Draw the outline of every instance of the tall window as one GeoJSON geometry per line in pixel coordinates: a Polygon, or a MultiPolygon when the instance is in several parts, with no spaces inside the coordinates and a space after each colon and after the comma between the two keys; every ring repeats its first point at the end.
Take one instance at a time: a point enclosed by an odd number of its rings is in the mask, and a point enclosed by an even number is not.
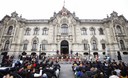
{"type": "Polygon", "coordinates": [[[28,40],[25,40],[23,43],[23,50],[27,50],[28,42],[29,44],[28,40]]]}
{"type": "Polygon", "coordinates": [[[32,51],[36,51],[37,49],[37,41],[35,40],[34,39],[32,47],[32,51]]]}
{"type": "Polygon", "coordinates": [[[84,50],[87,50],[87,44],[86,43],[82,44],[84,45],[84,50]]]}
{"type": "Polygon", "coordinates": [[[34,35],[38,35],[39,28],[38,30],[37,26],[34,30],[34,35]]]}
{"type": "Polygon", "coordinates": [[[32,29],[28,28],[25,30],[25,35],[30,35],[30,30],[32,29]]]}
{"type": "Polygon", "coordinates": [[[100,27],[99,32],[100,35],[104,35],[103,29],[101,28],[100,27]]]}
{"type": "Polygon", "coordinates": [[[67,35],[68,33],[68,28],[67,24],[62,24],[61,29],[61,34],[63,35],[67,35]]]}
{"type": "Polygon", "coordinates": [[[42,50],[46,50],[46,45],[48,44],[47,40],[43,40],[42,43],[42,50]]]}
{"type": "Polygon", "coordinates": [[[91,35],[95,35],[95,29],[93,27],[89,30],[91,31],[91,35]]]}
{"type": "Polygon", "coordinates": [[[9,41],[8,39],[5,43],[4,50],[8,50],[9,48],[9,41]]]}
{"type": "Polygon", "coordinates": [[[92,44],[92,48],[93,50],[97,50],[97,45],[95,40],[93,40],[92,44]]]}
{"type": "Polygon", "coordinates": [[[8,28],[7,35],[11,35],[12,34],[13,26],[11,26],[8,28]]]}
{"type": "Polygon", "coordinates": [[[81,31],[81,35],[87,35],[87,31],[86,28],[82,28],[81,31]]]}
{"type": "Polygon", "coordinates": [[[27,45],[29,44],[25,43],[23,45],[23,50],[27,50],[27,45]]]}
{"type": "Polygon", "coordinates": [[[106,46],[105,47],[105,43],[100,44],[102,45],[102,49],[105,50],[106,46]]]}
{"type": "Polygon", "coordinates": [[[121,50],[125,50],[125,47],[124,42],[125,41],[121,40],[120,41],[121,50]]]}
{"type": "Polygon", "coordinates": [[[43,35],[48,35],[48,28],[43,28],[42,36],[43,35]]]}
{"type": "Polygon", "coordinates": [[[115,28],[117,29],[117,33],[120,34],[122,33],[121,28],[119,25],[115,28]]]}
{"type": "Polygon", "coordinates": [[[45,45],[46,44],[42,44],[42,50],[46,50],[45,45]]]}

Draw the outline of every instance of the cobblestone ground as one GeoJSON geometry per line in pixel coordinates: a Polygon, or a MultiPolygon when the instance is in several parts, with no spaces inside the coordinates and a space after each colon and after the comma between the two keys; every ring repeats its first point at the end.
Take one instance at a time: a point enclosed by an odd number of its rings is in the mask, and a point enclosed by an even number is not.
{"type": "Polygon", "coordinates": [[[74,76],[71,66],[73,65],[71,64],[59,64],[61,65],[61,69],[60,73],[59,78],[74,78],[74,76]]]}

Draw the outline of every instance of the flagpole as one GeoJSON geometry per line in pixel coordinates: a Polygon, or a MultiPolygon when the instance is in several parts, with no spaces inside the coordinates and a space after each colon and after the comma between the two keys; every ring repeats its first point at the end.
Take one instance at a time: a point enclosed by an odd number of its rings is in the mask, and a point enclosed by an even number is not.
{"type": "Polygon", "coordinates": [[[65,7],[65,0],[64,0],[63,7],[65,7]]]}

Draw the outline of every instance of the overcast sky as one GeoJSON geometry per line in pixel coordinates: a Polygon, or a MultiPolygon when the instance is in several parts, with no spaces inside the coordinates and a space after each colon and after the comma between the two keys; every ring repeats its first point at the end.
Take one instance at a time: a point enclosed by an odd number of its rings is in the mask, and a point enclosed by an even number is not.
{"type": "MultiPolygon", "coordinates": [[[[50,17],[52,17],[54,12],[59,12],[62,8],[64,4],[64,0],[0,0],[0,19],[1,19],[6,15],[11,15],[11,13],[15,11],[20,15],[18,16],[22,15],[23,18],[30,19],[50,19],[50,17]]],[[[81,19],[101,19],[106,18],[107,14],[110,15],[110,12],[111,14],[113,10],[114,11],[118,12],[119,15],[121,15],[123,14],[128,21],[128,0],[65,0],[65,6],[71,13],[75,12],[77,17],[79,17],[81,19]]]]}

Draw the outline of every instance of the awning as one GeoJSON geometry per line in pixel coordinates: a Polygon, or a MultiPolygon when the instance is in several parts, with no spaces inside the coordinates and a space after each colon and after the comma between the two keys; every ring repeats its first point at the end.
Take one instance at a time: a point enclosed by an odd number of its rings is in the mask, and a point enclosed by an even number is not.
{"type": "Polygon", "coordinates": [[[87,55],[88,55],[88,52],[85,52],[82,54],[87,55]]]}
{"type": "Polygon", "coordinates": [[[123,52],[124,55],[127,55],[128,53],[128,52],[123,52]]]}
{"type": "Polygon", "coordinates": [[[36,53],[34,52],[32,52],[31,55],[36,55],[36,53]]]}
{"type": "Polygon", "coordinates": [[[7,55],[7,52],[2,52],[1,55],[7,55]]]}
{"type": "Polygon", "coordinates": [[[93,55],[98,55],[98,52],[94,52],[93,55]]]}
{"type": "Polygon", "coordinates": [[[24,50],[24,52],[22,52],[22,55],[26,55],[27,54],[24,50]]]}
{"type": "Polygon", "coordinates": [[[44,52],[42,52],[41,55],[46,55],[46,53],[44,52]]]}
{"type": "Polygon", "coordinates": [[[105,52],[101,53],[104,55],[107,53],[105,52]]]}

